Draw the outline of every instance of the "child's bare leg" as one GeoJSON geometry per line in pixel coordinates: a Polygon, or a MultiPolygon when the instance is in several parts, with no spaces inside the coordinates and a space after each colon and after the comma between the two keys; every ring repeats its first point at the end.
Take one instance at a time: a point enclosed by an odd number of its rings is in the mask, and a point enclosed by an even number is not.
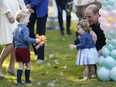
{"type": "Polygon", "coordinates": [[[84,65],[84,70],[83,74],[84,76],[83,80],[87,80],[88,78],[89,66],[88,65],[84,65]]]}
{"type": "Polygon", "coordinates": [[[30,78],[30,72],[31,62],[27,63],[26,62],[26,66],[25,75],[25,83],[31,83],[30,78]]]}
{"type": "Polygon", "coordinates": [[[25,64],[26,66],[26,70],[30,70],[31,66],[31,62],[25,64]]]}
{"type": "Polygon", "coordinates": [[[95,66],[96,65],[90,65],[90,69],[92,78],[95,78],[96,77],[95,66]]]}

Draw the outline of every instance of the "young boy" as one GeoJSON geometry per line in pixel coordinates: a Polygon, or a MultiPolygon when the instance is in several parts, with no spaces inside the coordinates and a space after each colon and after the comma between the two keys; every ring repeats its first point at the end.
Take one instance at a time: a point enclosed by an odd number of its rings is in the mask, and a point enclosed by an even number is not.
{"type": "Polygon", "coordinates": [[[25,83],[31,83],[30,78],[29,80],[30,75],[30,71],[31,63],[30,58],[29,43],[38,43],[41,41],[38,39],[30,38],[29,35],[29,29],[25,26],[28,24],[30,15],[29,12],[23,10],[19,10],[21,11],[18,11],[16,15],[16,19],[19,23],[16,28],[13,34],[14,35],[13,38],[13,44],[15,48],[15,51],[16,59],[19,65],[19,67],[17,71],[17,85],[22,85],[21,76],[22,78],[22,73],[24,68],[24,64],[26,65],[25,74],[25,83]]]}

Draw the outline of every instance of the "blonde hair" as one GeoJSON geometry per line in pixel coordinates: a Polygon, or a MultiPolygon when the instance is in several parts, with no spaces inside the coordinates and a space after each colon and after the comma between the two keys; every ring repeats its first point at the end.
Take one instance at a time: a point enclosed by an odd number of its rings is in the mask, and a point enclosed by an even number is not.
{"type": "Polygon", "coordinates": [[[23,10],[19,10],[16,14],[16,21],[20,22],[21,17],[22,18],[26,18],[25,17],[31,14],[27,11],[23,10]]]}
{"type": "Polygon", "coordinates": [[[91,10],[95,16],[96,13],[99,13],[99,7],[96,5],[92,4],[90,5],[86,8],[86,12],[87,10],[91,10]]]}
{"type": "Polygon", "coordinates": [[[77,23],[77,26],[81,25],[79,26],[81,26],[84,31],[85,29],[85,32],[90,32],[90,26],[87,20],[84,19],[80,21],[77,23]]]}

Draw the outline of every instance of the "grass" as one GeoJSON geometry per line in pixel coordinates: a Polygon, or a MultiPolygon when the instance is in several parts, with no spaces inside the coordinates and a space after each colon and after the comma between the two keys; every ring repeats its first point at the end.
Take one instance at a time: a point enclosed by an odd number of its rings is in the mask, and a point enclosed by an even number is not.
{"type": "MultiPolygon", "coordinates": [[[[104,82],[100,81],[98,78],[94,79],[91,79],[91,77],[88,81],[84,81],[84,82],[80,79],[84,78],[82,76],[83,66],[77,66],[75,63],[77,54],[77,50],[76,49],[72,51],[68,48],[68,44],[73,42],[75,38],[75,32],[74,34],[76,27],[75,29],[76,24],[74,23],[72,23],[72,27],[71,25],[73,35],[69,36],[65,35],[66,36],[60,36],[59,30],[48,30],[46,31],[47,41],[45,45],[45,56],[46,60],[43,64],[39,65],[36,64],[36,57],[33,52],[31,48],[31,52],[32,65],[31,70],[31,79],[33,82],[32,84],[20,86],[21,87],[116,87],[116,83],[112,81],[104,82]],[[49,57],[51,53],[53,55],[55,56],[52,58],[49,57]]],[[[8,56],[3,65],[3,73],[5,76],[5,78],[4,79],[0,79],[0,87],[16,87],[16,77],[9,75],[6,72],[6,70],[8,66],[9,60],[9,56],[8,56]]],[[[2,46],[0,46],[0,51],[2,50],[2,46]]],[[[24,81],[24,74],[22,80],[24,81]]],[[[18,66],[17,67],[17,62],[16,65],[16,70],[18,66]]]]}

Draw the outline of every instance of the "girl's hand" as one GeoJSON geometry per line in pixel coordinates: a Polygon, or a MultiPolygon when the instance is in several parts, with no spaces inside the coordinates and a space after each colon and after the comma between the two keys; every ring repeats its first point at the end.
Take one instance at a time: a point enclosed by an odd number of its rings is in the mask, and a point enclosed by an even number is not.
{"type": "Polygon", "coordinates": [[[15,21],[14,16],[10,13],[12,12],[8,12],[6,15],[10,23],[14,23],[15,21]]]}
{"type": "Polygon", "coordinates": [[[76,45],[70,44],[69,43],[69,47],[72,51],[75,47],[76,49],[76,45]]]}

